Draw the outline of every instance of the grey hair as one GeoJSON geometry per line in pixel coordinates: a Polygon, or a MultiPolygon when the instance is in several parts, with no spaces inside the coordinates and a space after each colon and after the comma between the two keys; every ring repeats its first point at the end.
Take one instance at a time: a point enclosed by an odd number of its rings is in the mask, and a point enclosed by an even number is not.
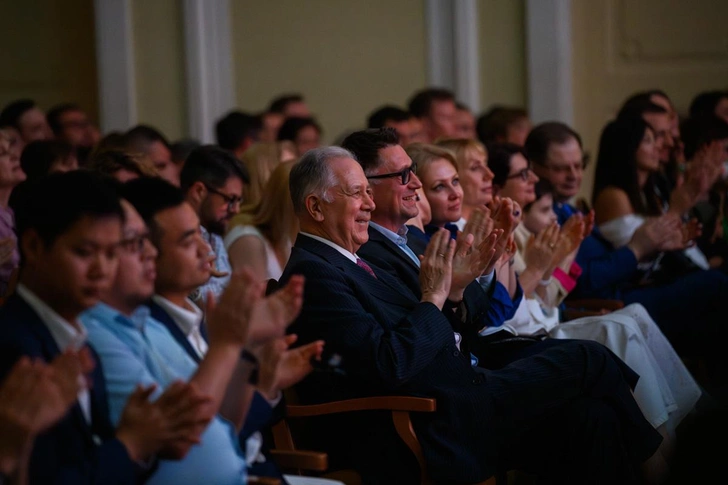
{"type": "Polygon", "coordinates": [[[330,167],[329,162],[336,159],[347,158],[356,159],[351,152],[343,148],[335,146],[328,146],[314,149],[307,151],[291,170],[289,180],[289,186],[295,214],[303,213],[306,209],[306,197],[313,194],[328,202],[333,200],[329,194],[329,190],[336,185],[337,181],[330,167]]]}

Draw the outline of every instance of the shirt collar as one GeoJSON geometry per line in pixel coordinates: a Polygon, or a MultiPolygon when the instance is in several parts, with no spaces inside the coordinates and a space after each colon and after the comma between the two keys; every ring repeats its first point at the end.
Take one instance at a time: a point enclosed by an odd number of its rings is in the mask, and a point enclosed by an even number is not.
{"type": "Polygon", "coordinates": [[[391,231],[391,230],[371,221],[369,221],[370,226],[379,232],[397,245],[400,246],[406,245],[407,241],[407,237],[408,229],[406,225],[402,225],[400,229],[396,232],[391,231]]]}
{"type": "Polygon", "coordinates": [[[185,335],[189,337],[195,331],[199,331],[203,318],[203,313],[190,299],[186,300],[192,310],[176,305],[167,299],[158,295],[153,295],[152,300],[169,314],[185,335]]]}
{"type": "Polygon", "coordinates": [[[300,234],[314,239],[327,245],[331,247],[337,251],[345,257],[351,261],[356,264],[358,257],[357,255],[349,251],[327,239],[305,232],[300,232],[300,234]]]}
{"type": "Polygon", "coordinates": [[[48,329],[57,345],[61,351],[71,348],[77,350],[83,347],[87,339],[87,331],[80,321],[76,319],[76,327],[62,317],[23,284],[19,283],[17,287],[17,292],[37,314],[48,329]]]}
{"type": "Polygon", "coordinates": [[[142,332],[144,331],[146,321],[150,316],[150,310],[145,305],[139,306],[129,317],[105,303],[101,302],[85,312],[83,316],[88,316],[96,319],[100,321],[113,321],[125,326],[133,328],[142,332]]]}

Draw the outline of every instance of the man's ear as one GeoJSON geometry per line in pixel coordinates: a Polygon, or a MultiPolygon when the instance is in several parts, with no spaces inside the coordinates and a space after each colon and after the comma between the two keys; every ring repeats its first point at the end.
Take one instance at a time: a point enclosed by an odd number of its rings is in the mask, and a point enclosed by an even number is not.
{"type": "Polygon", "coordinates": [[[35,229],[28,229],[21,235],[20,240],[21,253],[23,258],[23,266],[34,266],[37,262],[46,248],[44,243],[35,229]]]}
{"type": "Polygon", "coordinates": [[[307,196],[305,200],[306,209],[310,216],[317,222],[323,222],[324,218],[323,210],[322,205],[325,202],[320,198],[312,193],[311,195],[307,196]]]}
{"type": "Polygon", "coordinates": [[[196,208],[200,206],[207,195],[208,191],[204,183],[200,181],[196,181],[191,185],[187,191],[186,196],[187,200],[196,208]]]}

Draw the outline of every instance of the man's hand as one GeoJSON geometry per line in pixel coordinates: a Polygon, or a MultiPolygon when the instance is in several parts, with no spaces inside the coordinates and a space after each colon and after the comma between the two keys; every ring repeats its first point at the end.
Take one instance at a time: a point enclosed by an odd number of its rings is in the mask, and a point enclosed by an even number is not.
{"type": "Polygon", "coordinates": [[[267,399],[272,400],[278,396],[279,392],[288,388],[299,382],[313,370],[311,359],[320,360],[324,345],[323,341],[319,340],[303,346],[292,349],[288,348],[297,340],[297,336],[293,334],[267,342],[258,353],[259,365],[259,372],[258,389],[267,399]]]}
{"type": "Polygon", "coordinates": [[[449,231],[441,229],[432,235],[424,255],[419,256],[421,262],[419,278],[422,292],[422,301],[432,302],[441,310],[450,292],[452,277],[452,262],[456,246],[455,241],[451,239],[449,231]]]}
{"type": "Polygon", "coordinates": [[[179,459],[184,457],[191,446],[200,442],[200,436],[214,415],[211,411],[210,398],[200,393],[194,384],[177,381],[168,387],[155,403],[148,400],[156,388],[154,385],[144,388],[140,386],[131,394],[123,411],[116,433],[117,438],[124,444],[131,459],[137,461],[146,460],[158,452],[163,458],[179,459]]]}
{"type": "Polygon", "coordinates": [[[271,339],[279,338],[283,336],[287,327],[294,321],[300,312],[303,303],[304,279],[303,275],[292,275],[286,286],[267,297],[256,301],[252,308],[250,319],[250,328],[249,343],[251,347],[264,343],[271,339]]]}
{"type": "Polygon", "coordinates": [[[458,235],[455,252],[452,265],[452,278],[450,291],[448,299],[452,301],[458,301],[462,300],[465,287],[472,282],[491,264],[495,254],[495,246],[497,239],[499,233],[495,232],[483,239],[478,247],[472,248],[474,238],[472,234],[467,234],[463,232],[458,235]]]}
{"type": "Polygon", "coordinates": [[[211,293],[207,296],[206,312],[208,333],[210,345],[220,344],[233,345],[241,348],[247,343],[252,309],[257,302],[262,299],[264,289],[262,283],[256,282],[252,273],[247,268],[233,274],[228,285],[221,295],[217,304],[211,293]]]}

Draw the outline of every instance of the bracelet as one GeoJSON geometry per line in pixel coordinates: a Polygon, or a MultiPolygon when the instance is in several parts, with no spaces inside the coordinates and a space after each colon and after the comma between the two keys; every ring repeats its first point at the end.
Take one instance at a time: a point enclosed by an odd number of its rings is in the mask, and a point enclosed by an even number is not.
{"type": "Polygon", "coordinates": [[[543,279],[538,282],[539,285],[542,286],[548,286],[552,283],[553,277],[549,277],[548,279],[543,279]]]}
{"type": "Polygon", "coordinates": [[[252,385],[257,385],[258,381],[259,373],[259,362],[255,355],[250,352],[246,349],[243,349],[240,356],[241,359],[251,365],[252,369],[250,375],[248,379],[248,383],[252,385]]]}

